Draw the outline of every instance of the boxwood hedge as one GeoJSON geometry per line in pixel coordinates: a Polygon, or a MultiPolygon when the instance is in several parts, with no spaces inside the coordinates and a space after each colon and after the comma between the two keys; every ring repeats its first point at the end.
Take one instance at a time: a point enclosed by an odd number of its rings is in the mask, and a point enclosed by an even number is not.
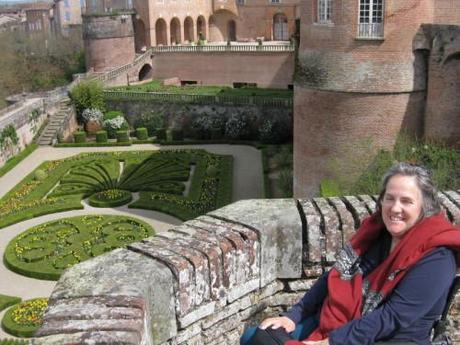
{"type": "Polygon", "coordinates": [[[89,215],[62,219],[45,223],[34,227],[20,234],[10,241],[4,253],[4,264],[11,270],[20,274],[38,279],[57,280],[65,269],[93,257],[97,256],[113,249],[118,248],[150,236],[154,234],[153,228],[145,222],[129,217],[123,216],[89,215]]]}

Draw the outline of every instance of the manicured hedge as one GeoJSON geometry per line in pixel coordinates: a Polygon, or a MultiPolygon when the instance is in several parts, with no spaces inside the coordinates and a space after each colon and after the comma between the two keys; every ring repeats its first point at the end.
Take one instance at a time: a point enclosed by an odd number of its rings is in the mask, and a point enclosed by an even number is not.
{"type": "Polygon", "coordinates": [[[87,215],[78,217],[60,219],[36,226],[22,233],[9,242],[4,255],[4,262],[7,268],[22,275],[40,279],[57,280],[65,269],[93,257],[97,256],[113,249],[118,248],[150,236],[154,234],[152,227],[146,223],[130,217],[120,216],[87,215]]]}
{"type": "Polygon", "coordinates": [[[35,333],[42,324],[43,322],[43,316],[48,304],[48,298],[37,298],[31,300],[25,301],[10,308],[5,314],[2,320],[2,327],[4,331],[14,336],[28,338],[33,337],[35,333]]]}
{"type": "Polygon", "coordinates": [[[109,140],[108,139],[107,131],[103,130],[96,132],[96,142],[99,143],[105,143],[109,140]]]}
{"type": "Polygon", "coordinates": [[[82,131],[78,131],[74,133],[74,142],[77,143],[85,143],[86,141],[86,132],[82,131]]]}
{"type": "Polygon", "coordinates": [[[143,127],[141,127],[136,129],[136,136],[138,140],[147,140],[148,138],[148,133],[147,128],[143,127]]]}
{"type": "Polygon", "coordinates": [[[171,139],[174,141],[179,141],[183,140],[183,131],[179,129],[172,129],[171,132],[171,139]]]}
{"type": "Polygon", "coordinates": [[[1,311],[11,306],[20,302],[22,298],[10,296],[0,294],[0,311],[1,311]]]}
{"type": "Polygon", "coordinates": [[[23,181],[9,192],[0,202],[0,228],[29,218],[60,211],[83,208],[81,200],[101,191],[117,189],[140,193],[140,199],[129,206],[166,212],[182,219],[189,219],[205,213],[231,202],[232,180],[232,157],[210,154],[203,150],[161,150],[159,151],[142,151],[103,153],[89,153],[77,155],[63,160],[46,162],[36,168],[45,171],[46,176],[42,181],[34,178],[35,172],[31,172],[23,181]],[[193,174],[187,191],[185,182],[189,179],[193,167],[193,174]],[[121,165],[123,169],[120,177],[121,165]]]}
{"type": "Polygon", "coordinates": [[[167,138],[167,132],[166,128],[158,128],[156,131],[156,136],[157,140],[166,140],[167,138]]]}
{"type": "Polygon", "coordinates": [[[55,147],[103,147],[122,146],[131,146],[131,142],[108,142],[104,143],[92,142],[85,142],[83,143],[59,143],[54,146],[55,147]]]}
{"type": "Polygon", "coordinates": [[[132,196],[131,192],[126,191],[117,189],[109,189],[96,193],[89,197],[88,201],[91,206],[96,207],[116,207],[124,205],[132,201],[132,196]]]}
{"type": "Polygon", "coordinates": [[[116,132],[116,136],[117,142],[121,143],[128,142],[129,142],[130,138],[129,139],[129,134],[127,130],[121,130],[116,132]]]}

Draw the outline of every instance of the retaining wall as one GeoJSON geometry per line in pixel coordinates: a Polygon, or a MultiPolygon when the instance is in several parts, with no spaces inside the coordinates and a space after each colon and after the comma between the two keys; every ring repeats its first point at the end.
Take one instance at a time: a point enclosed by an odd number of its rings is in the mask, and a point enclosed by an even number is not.
{"type": "MultiPolygon", "coordinates": [[[[304,199],[246,200],[237,202],[185,223],[156,236],[74,266],[63,274],[51,296],[44,323],[33,343],[37,345],[66,344],[198,344],[238,344],[238,338],[246,326],[257,323],[268,314],[276,314],[298,300],[324,270],[331,266],[340,247],[354,232],[358,225],[375,208],[375,197],[363,195],[358,197],[304,199]]],[[[450,219],[460,225],[460,190],[441,193],[441,200],[450,219]]],[[[456,296],[455,307],[450,311],[451,333],[456,341],[460,341],[460,329],[458,322],[460,307],[460,296],[456,296]]]]}

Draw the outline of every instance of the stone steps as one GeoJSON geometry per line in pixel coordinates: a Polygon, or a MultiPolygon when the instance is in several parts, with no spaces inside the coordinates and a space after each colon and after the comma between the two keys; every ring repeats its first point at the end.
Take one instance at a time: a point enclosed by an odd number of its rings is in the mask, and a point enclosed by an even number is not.
{"type": "Polygon", "coordinates": [[[59,105],[59,109],[57,113],[51,116],[46,127],[41,135],[38,140],[38,145],[52,145],[55,138],[57,138],[58,132],[61,128],[63,123],[71,109],[71,102],[69,98],[64,98],[66,99],[61,100],[59,105]]]}

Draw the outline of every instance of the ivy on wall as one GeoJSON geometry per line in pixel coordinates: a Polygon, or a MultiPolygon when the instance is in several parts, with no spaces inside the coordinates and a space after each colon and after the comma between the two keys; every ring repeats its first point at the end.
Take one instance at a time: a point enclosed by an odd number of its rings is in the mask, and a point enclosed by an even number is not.
{"type": "Polygon", "coordinates": [[[38,121],[41,115],[41,113],[39,109],[35,109],[29,114],[28,119],[28,123],[31,125],[33,134],[34,134],[37,132],[38,128],[38,121]]]}
{"type": "Polygon", "coordinates": [[[19,140],[16,130],[14,126],[10,124],[0,131],[0,148],[1,150],[5,149],[8,145],[13,144],[14,146],[18,144],[19,140]]]}

